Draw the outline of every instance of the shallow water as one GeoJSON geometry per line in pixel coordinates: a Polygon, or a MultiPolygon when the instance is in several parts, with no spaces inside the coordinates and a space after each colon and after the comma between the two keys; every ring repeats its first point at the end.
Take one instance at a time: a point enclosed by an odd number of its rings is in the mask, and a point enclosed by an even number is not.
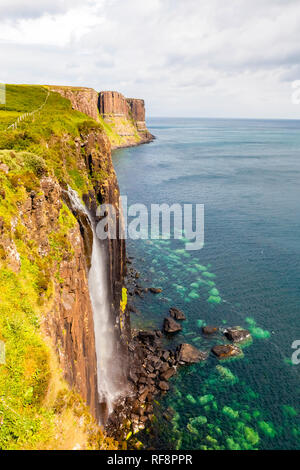
{"type": "Polygon", "coordinates": [[[300,338],[300,121],[228,120],[200,119],[150,119],[149,129],[158,139],[150,145],[116,151],[113,158],[122,194],[128,196],[128,203],[199,203],[205,205],[205,247],[199,251],[185,251],[183,240],[127,240],[128,255],[134,257],[134,265],[141,273],[141,283],[146,286],[163,287],[162,295],[147,294],[144,299],[136,299],[136,305],[143,314],[131,316],[133,324],[140,327],[160,328],[170,306],[182,307],[188,319],[182,323],[183,331],[167,343],[170,348],[181,342],[188,342],[203,350],[209,350],[214,344],[224,341],[221,335],[208,339],[202,338],[201,329],[203,325],[233,326],[238,325],[250,329],[254,341],[243,348],[245,357],[227,362],[220,362],[211,355],[206,363],[184,368],[170,382],[171,390],[156,403],[156,421],[150,429],[140,433],[139,438],[148,446],[165,449],[249,449],[300,449],[299,394],[300,365],[291,365],[292,342],[300,338]],[[170,423],[161,414],[170,406],[176,413],[170,423]]]}

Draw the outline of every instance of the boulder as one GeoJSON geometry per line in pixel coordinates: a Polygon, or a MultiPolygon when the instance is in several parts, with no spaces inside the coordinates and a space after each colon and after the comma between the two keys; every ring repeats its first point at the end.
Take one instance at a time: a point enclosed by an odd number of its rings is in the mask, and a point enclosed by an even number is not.
{"type": "Polygon", "coordinates": [[[211,335],[217,333],[219,330],[219,328],[214,326],[204,326],[206,327],[202,327],[202,330],[203,334],[207,335],[211,335]]]}
{"type": "Polygon", "coordinates": [[[233,328],[229,328],[224,331],[225,336],[230,340],[234,342],[241,342],[246,340],[251,339],[251,335],[249,331],[245,329],[237,328],[239,327],[235,327],[233,328]]]}
{"type": "Polygon", "coordinates": [[[163,289],[159,288],[150,287],[149,290],[151,293],[157,294],[162,292],[162,290],[163,289]]]}
{"type": "Polygon", "coordinates": [[[158,385],[160,390],[164,391],[168,391],[169,389],[169,384],[165,381],[160,381],[158,385]]]}
{"type": "Polygon", "coordinates": [[[140,331],[138,334],[138,338],[141,342],[146,343],[153,345],[157,339],[157,338],[156,334],[152,331],[140,331]]]}
{"type": "Polygon", "coordinates": [[[217,345],[212,348],[212,352],[219,358],[223,359],[224,358],[228,358],[237,356],[242,355],[242,350],[236,346],[232,345],[217,345]]]}
{"type": "Polygon", "coordinates": [[[166,317],[164,320],[163,328],[166,333],[175,333],[182,330],[182,328],[174,319],[170,317],[166,317]]]}
{"type": "Polygon", "coordinates": [[[169,368],[164,372],[160,375],[161,379],[165,381],[169,380],[174,374],[175,376],[176,370],[174,367],[171,367],[169,368]]]}
{"type": "Polygon", "coordinates": [[[174,307],[173,307],[171,308],[170,308],[169,312],[172,318],[176,319],[177,320],[185,320],[186,318],[184,313],[180,310],[174,307]]]}
{"type": "Polygon", "coordinates": [[[206,352],[199,351],[198,349],[191,345],[186,343],[183,343],[177,347],[177,358],[178,362],[183,364],[194,363],[207,359],[208,355],[206,352]]]}

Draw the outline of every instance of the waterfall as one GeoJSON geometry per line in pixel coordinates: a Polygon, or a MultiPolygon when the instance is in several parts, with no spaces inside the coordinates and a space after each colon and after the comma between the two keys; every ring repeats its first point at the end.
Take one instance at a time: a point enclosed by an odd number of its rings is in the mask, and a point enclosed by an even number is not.
{"type": "Polygon", "coordinates": [[[122,369],[118,359],[116,334],[112,319],[108,285],[107,268],[107,257],[103,245],[96,235],[95,227],[91,216],[86,208],[82,203],[77,193],[69,187],[68,194],[72,208],[75,213],[79,211],[84,212],[87,216],[90,222],[93,233],[93,245],[91,263],[91,267],[89,273],[89,290],[93,313],[95,335],[97,366],[97,381],[99,398],[99,402],[101,410],[101,424],[105,424],[106,419],[113,410],[114,403],[121,394],[124,384],[122,369]]]}

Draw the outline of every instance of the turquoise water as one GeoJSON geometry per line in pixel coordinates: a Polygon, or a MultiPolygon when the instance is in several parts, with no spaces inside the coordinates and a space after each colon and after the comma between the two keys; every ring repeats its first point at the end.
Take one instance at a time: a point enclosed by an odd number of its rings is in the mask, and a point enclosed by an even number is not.
{"type": "Polygon", "coordinates": [[[202,338],[201,325],[233,326],[238,325],[250,329],[254,341],[243,349],[244,357],[228,362],[220,362],[210,354],[207,362],[180,369],[179,374],[170,381],[171,391],[156,402],[156,419],[151,427],[140,433],[139,438],[149,447],[160,449],[300,449],[299,394],[300,365],[292,365],[292,342],[300,338],[300,121],[228,120],[200,119],[157,119],[149,120],[149,128],[158,138],[153,144],[116,151],[113,158],[122,194],[128,196],[128,203],[199,203],[205,205],[205,247],[199,251],[184,251],[184,242],[177,240],[127,240],[128,254],[134,257],[134,265],[141,273],[141,285],[163,287],[162,295],[147,294],[143,299],[137,299],[136,304],[143,314],[132,316],[132,325],[147,328],[160,328],[170,306],[182,307],[188,319],[183,324],[183,331],[167,343],[170,348],[181,342],[188,342],[203,350],[209,350],[215,344],[223,341],[222,336],[208,339],[202,338]],[[161,416],[168,406],[175,412],[171,423],[161,416]]]}

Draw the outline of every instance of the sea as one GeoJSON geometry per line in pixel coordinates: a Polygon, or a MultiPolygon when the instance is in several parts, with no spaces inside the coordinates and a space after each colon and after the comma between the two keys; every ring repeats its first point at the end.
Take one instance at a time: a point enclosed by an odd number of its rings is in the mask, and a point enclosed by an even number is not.
{"type": "Polygon", "coordinates": [[[300,354],[296,353],[300,346],[300,120],[268,120],[184,118],[150,118],[147,127],[157,137],[155,141],[147,145],[114,151],[113,159],[122,195],[128,197],[128,204],[143,204],[150,209],[151,204],[204,204],[204,247],[198,250],[186,250],[186,240],[170,238],[148,239],[127,240],[127,251],[140,275],[139,283],[144,287],[160,287],[161,294],[146,293],[143,298],[133,299],[137,310],[131,317],[132,327],[148,329],[161,329],[170,307],[176,307],[184,311],[186,318],[182,323],[182,331],[164,339],[164,345],[171,350],[181,343],[188,343],[210,354],[206,361],[178,368],[178,373],[169,381],[171,391],[155,398],[155,419],[137,436],[147,448],[175,450],[209,449],[300,449],[300,354]],[[243,355],[235,359],[219,361],[211,352],[213,345],[227,343],[223,330],[233,325],[250,330],[252,340],[242,345],[243,355]],[[220,330],[215,336],[205,337],[201,332],[204,325],[218,326],[220,330]]]}

